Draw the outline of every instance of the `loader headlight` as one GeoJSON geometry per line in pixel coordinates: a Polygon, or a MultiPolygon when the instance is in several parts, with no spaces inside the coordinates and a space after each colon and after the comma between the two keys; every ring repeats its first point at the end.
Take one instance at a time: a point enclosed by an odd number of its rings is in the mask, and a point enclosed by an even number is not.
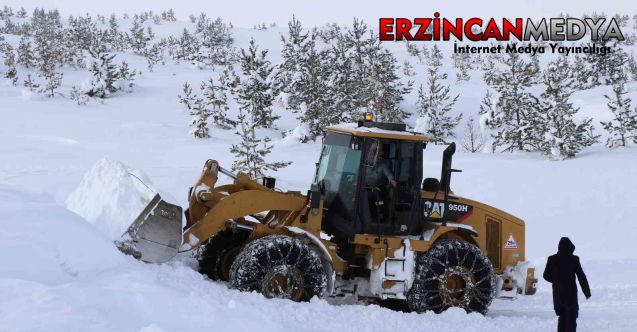
{"type": "Polygon", "coordinates": [[[372,113],[365,113],[364,116],[364,120],[365,122],[369,122],[373,121],[373,117],[372,113]]]}

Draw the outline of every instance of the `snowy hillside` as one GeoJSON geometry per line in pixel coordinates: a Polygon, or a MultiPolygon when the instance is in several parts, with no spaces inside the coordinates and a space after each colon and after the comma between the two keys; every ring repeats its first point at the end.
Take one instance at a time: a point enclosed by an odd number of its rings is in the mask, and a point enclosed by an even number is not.
{"type": "MultiPolygon", "coordinates": [[[[241,141],[234,128],[225,129],[211,127],[209,139],[198,139],[189,134],[191,117],[177,98],[185,81],[198,88],[201,82],[220,75],[221,67],[200,69],[187,62],[176,64],[167,56],[149,72],[145,57],[124,51],[115,53],[118,65],[123,60],[142,74],[136,76],[131,93],[118,91],[113,97],[79,106],[68,98],[70,89],[91,80],[87,69],[62,68],[63,78],[59,91],[66,96],[48,98],[2,78],[0,88],[0,262],[0,331],[132,331],[149,332],[203,329],[222,331],[332,331],[354,326],[361,331],[547,331],[555,328],[550,285],[540,280],[537,295],[512,301],[496,300],[486,316],[451,309],[441,315],[396,312],[373,305],[356,304],[334,305],[316,298],[308,304],[266,299],[258,294],[241,293],[205,278],[196,271],[196,262],[187,254],[165,265],[144,264],[118,252],[109,239],[122,225],[91,224],[68,209],[78,211],[82,206],[65,206],[66,202],[82,203],[80,198],[67,200],[82,181],[108,186],[86,172],[103,159],[119,161],[146,174],[153,185],[185,207],[188,187],[194,183],[206,159],[213,158],[228,168],[235,160],[230,148],[241,141]]],[[[604,144],[607,134],[598,122],[612,119],[604,94],[613,94],[609,85],[574,92],[570,99],[579,110],[575,119],[592,118],[600,142],[563,161],[550,161],[541,152],[473,153],[459,151],[454,158],[454,167],[464,171],[453,176],[452,183],[455,193],[498,207],[526,221],[527,259],[535,264],[540,275],[547,256],[555,252],[560,236],[569,236],[574,242],[592,288],[592,298],[586,302],[580,295],[580,331],[632,331],[637,323],[637,233],[634,214],[637,185],[637,146],[608,149],[604,144]]],[[[257,128],[257,137],[269,137],[274,147],[267,160],[293,162],[287,167],[274,172],[278,188],[305,191],[309,186],[320,151],[320,138],[303,144],[294,136],[283,136],[298,127],[298,118],[277,101],[273,112],[280,117],[271,128],[257,128]]],[[[470,69],[470,80],[455,84],[456,71],[451,62],[451,44],[441,44],[444,70],[450,77],[444,81],[459,98],[451,113],[478,118],[479,106],[487,90],[480,69],[470,69]]],[[[234,27],[231,31],[236,48],[247,48],[250,38],[269,51],[267,58],[275,64],[281,63],[281,34],[287,34],[287,28],[275,27],[262,30],[234,27]]],[[[408,53],[404,43],[383,44],[392,51],[401,66],[406,59],[413,65],[416,76],[399,78],[416,82],[413,89],[399,105],[411,114],[407,123],[416,126],[417,87],[427,81],[426,66],[408,53]]],[[[425,177],[439,177],[442,146],[430,145],[424,153],[425,177]]],[[[185,20],[156,25],[148,21],[158,39],[178,34],[195,25],[185,20]]],[[[21,82],[29,72],[35,79],[38,69],[17,66],[21,82]]],[[[17,48],[21,37],[13,34],[1,34],[5,41],[17,48]]],[[[114,216],[127,219],[142,202],[128,202],[130,210],[114,216]]],[[[229,116],[235,120],[238,114],[237,102],[229,98],[229,116]]],[[[635,81],[628,82],[628,96],[637,101],[635,81]]],[[[132,20],[118,20],[121,30],[130,28],[132,20]]],[[[464,134],[463,123],[455,129],[458,138],[464,134]]],[[[107,187],[113,195],[126,194],[107,187]]],[[[547,64],[550,55],[540,61],[547,64]]]]}

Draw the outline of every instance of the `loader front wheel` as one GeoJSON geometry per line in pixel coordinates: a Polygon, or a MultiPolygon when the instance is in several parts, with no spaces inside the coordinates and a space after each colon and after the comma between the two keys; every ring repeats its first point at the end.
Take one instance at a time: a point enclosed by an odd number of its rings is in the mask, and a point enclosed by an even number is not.
{"type": "Polygon", "coordinates": [[[315,296],[322,296],[327,286],[327,277],[319,254],[301,240],[282,235],[271,235],[256,240],[248,244],[235,259],[230,272],[230,283],[232,287],[242,291],[257,291],[269,298],[283,298],[295,301],[306,301],[315,296]]]}
{"type": "Polygon", "coordinates": [[[441,240],[433,245],[427,252],[419,254],[416,260],[416,271],[413,284],[407,295],[407,301],[411,310],[417,312],[432,311],[439,313],[451,307],[459,307],[464,309],[468,312],[475,312],[486,313],[495,295],[496,289],[496,278],[492,265],[486,256],[475,245],[459,240],[441,240]]]}
{"type": "Polygon", "coordinates": [[[241,249],[244,243],[249,237],[250,233],[246,232],[234,232],[231,230],[224,230],[209,239],[195,254],[199,264],[199,272],[206,275],[213,280],[217,280],[228,281],[230,268],[233,261],[241,249]]]}

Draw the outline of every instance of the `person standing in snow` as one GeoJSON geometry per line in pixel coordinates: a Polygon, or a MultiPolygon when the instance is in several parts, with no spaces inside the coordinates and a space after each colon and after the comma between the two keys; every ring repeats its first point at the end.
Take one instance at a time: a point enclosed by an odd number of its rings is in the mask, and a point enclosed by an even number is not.
{"type": "Polygon", "coordinates": [[[558,317],[558,332],[576,331],[578,312],[579,308],[577,294],[577,286],[575,282],[576,275],[586,299],[592,297],[587,279],[580,264],[579,257],[573,254],[575,247],[568,237],[562,237],[559,242],[557,254],[549,256],[543,276],[544,279],[552,284],[554,309],[558,317]]]}

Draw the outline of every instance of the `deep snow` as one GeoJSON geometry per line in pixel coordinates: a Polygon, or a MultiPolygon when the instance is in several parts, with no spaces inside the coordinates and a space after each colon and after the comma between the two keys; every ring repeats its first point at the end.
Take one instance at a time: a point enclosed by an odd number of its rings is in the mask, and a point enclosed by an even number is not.
{"type": "MultiPolygon", "coordinates": [[[[538,294],[513,301],[496,300],[486,317],[452,309],[440,315],[399,313],[375,306],[355,305],[331,305],[323,300],[301,303],[265,299],[257,294],[239,293],[197,274],[194,261],[186,254],[166,265],[147,265],[120,254],[110,241],[141,202],[129,202],[126,211],[111,211],[111,221],[119,218],[120,224],[89,223],[63,207],[65,203],[78,212],[86,191],[70,195],[77,187],[103,187],[105,192],[120,194],[114,183],[100,183],[101,179],[89,169],[104,158],[120,161],[147,174],[147,180],[185,206],[187,189],[196,179],[205,160],[212,157],[227,167],[232,162],[229,146],[238,140],[231,130],[212,130],[210,140],[195,140],[187,135],[189,116],[179,107],[176,97],[184,80],[196,85],[215,73],[182,64],[157,65],[154,73],[146,72],[143,58],[122,54],[116,57],[145,72],[135,83],[134,92],[82,107],[60,96],[51,100],[23,93],[21,88],[0,83],[0,262],[0,331],[174,331],[204,329],[219,331],[328,331],[352,327],[364,331],[428,330],[451,331],[543,331],[555,329],[556,320],[551,309],[550,284],[540,281],[538,294]]],[[[500,208],[526,220],[527,257],[542,271],[545,258],[556,250],[558,239],[566,234],[574,241],[591,284],[593,297],[581,303],[579,331],[633,331],[637,321],[637,229],[633,226],[637,181],[637,147],[609,150],[600,145],[589,148],[572,160],[553,162],[533,153],[481,154],[456,153],[453,166],[464,170],[452,178],[454,192],[500,208]]],[[[259,135],[269,135],[276,145],[270,160],[293,160],[294,164],[276,173],[278,186],[284,189],[307,190],[320,149],[320,142],[304,144],[281,138],[281,133],[297,127],[294,116],[277,109],[284,116],[277,122],[278,130],[260,130],[259,135]]],[[[597,121],[609,118],[602,95],[611,91],[607,86],[574,94],[573,102],[581,108],[580,115],[593,116],[597,121]]],[[[461,93],[456,109],[474,115],[485,90],[478,72],[473,70],[471,82],[452,86],[452,93],[461,93]]],[[[270,60],[279,61],[279,29],[261,31],[234,29],[238,47],[245,46],[250,35],[270,50],[270,60]]],[[[429,146],[425,152],[425,176],[439,177],[442,146],[429,146]]],[[[85,72],[65,70],[63,92],[87,77],[85,72]]],[[[158,36],[182,30],[184,22],[153,27],[158,36]]],[[[407,58],[403,45],[389,44],[401,60],[407,58]]],[[[415,98],[413,91],[403,106],[412,111],[415,98]]],[[[424,67],[411,58],[421,81],[424,67]]],[[[17,43],[13,35],[6,38],[17,43]]]]}

